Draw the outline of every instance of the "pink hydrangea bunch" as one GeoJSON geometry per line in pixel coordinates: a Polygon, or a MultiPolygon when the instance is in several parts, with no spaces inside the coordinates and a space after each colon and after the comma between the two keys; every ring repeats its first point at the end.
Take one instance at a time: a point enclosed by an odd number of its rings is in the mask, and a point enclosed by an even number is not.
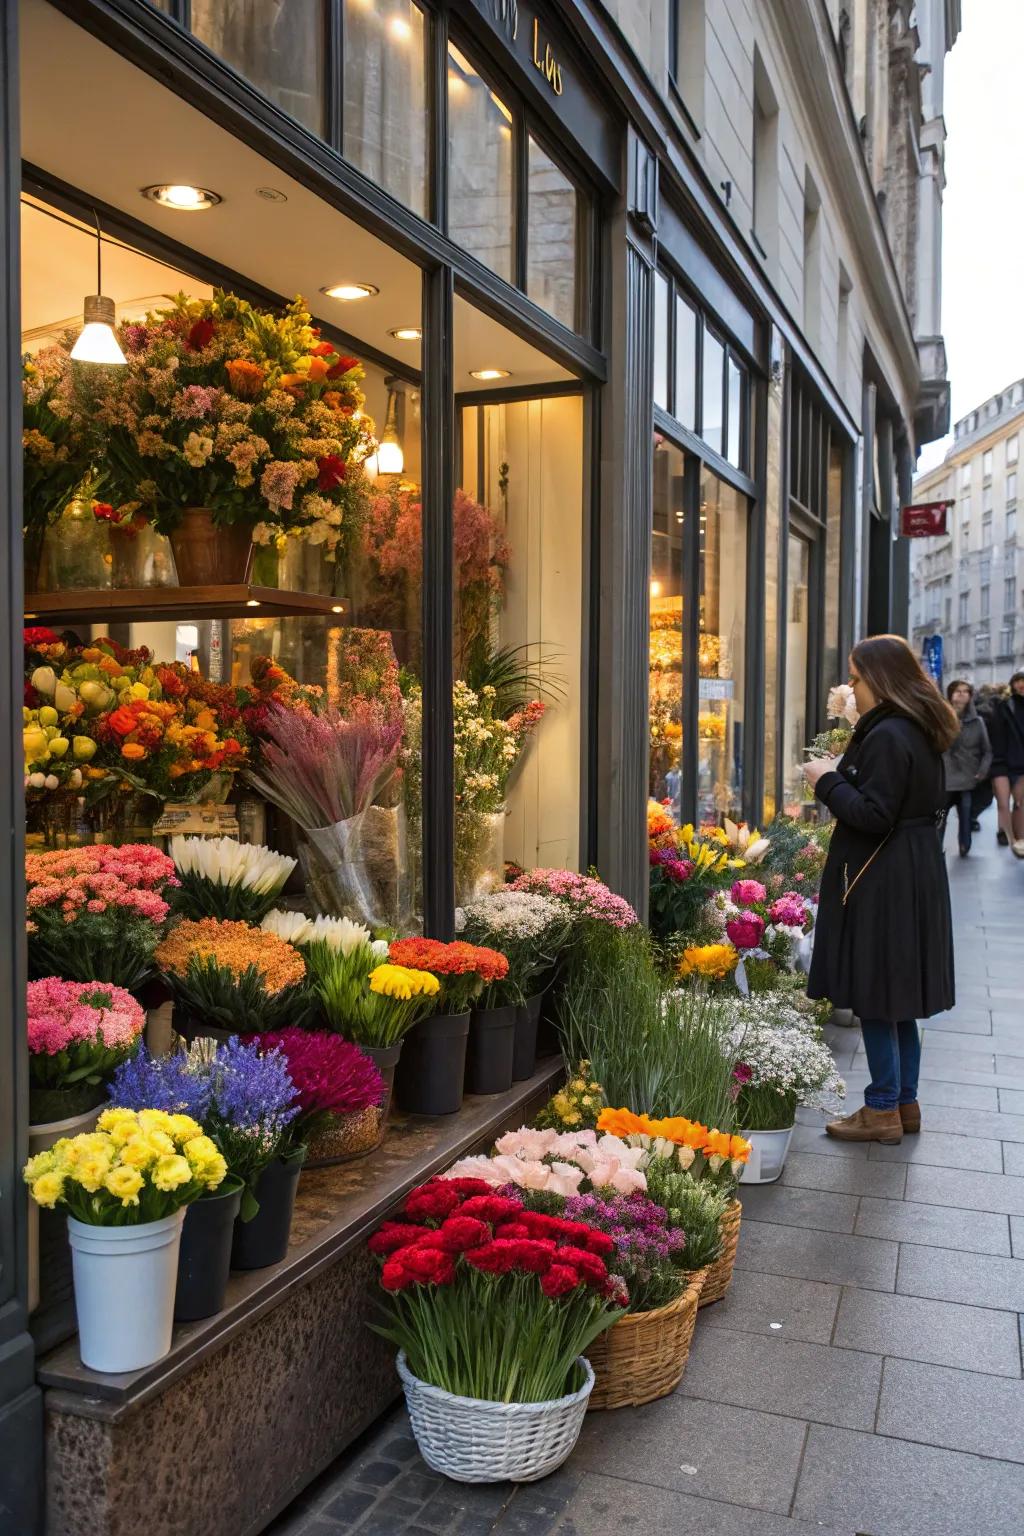
{"type": "Polygon", "coordinates": [[[179,884],[172,859],[150,844],[128,844],[118,847],[104,845],[32,854],[26,856],[28,932],[35,932],[32,914],[43,908],[59,908],[69,921],[84,911],[99,915],[112,907],[128,910],[161,925],[170,910],[161,893],[179,884]]]}
{"type": "Polygon", "coordinates": [[[732,901],[741,907],[748,907],[764,901],[767,894],[765,886],[758,881],[751,879],[739,879],[733,885],[730,893],[732,901]]]}
{"type": "Polygon", "coordinates": [[[29,1052],[34,1055],[54,1056],[78,1044],[97,1044],[107,1047],[133,1047],[145,1026],[145,1011],[125,989],[113,985],[70,981],[49,977],[27,983],[27,1029],[29,1052]]]}
{"type": "Polygon", "coordinates": [[[597,919],[622,930],[638,924],[637,916],[630,904],[610,890],[601,880],[563,869],[536,868],[525,873],[512,882],[511,889],[515,891],[527,891],[549,896],[562,900],[570,907],[576,917],[597,919]]]}
{"type": "Polygon", "coordinates": [[[790,891],[773,902],[769,909],[768,915],[770,922],[777,925],[803,928],[810,914],[808,905],[798,893],[790,891]]]}

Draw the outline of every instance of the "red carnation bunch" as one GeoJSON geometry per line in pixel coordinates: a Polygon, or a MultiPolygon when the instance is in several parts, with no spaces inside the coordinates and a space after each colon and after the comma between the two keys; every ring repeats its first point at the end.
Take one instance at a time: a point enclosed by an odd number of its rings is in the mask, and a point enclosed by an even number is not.
{"type": "Polygon", "coordinates": [[[459,1395],[495,1401],[544,1401],[562,1396],[577,1379],[577,1360],[597,1334],[612,1323],[629,1301],[622,1280],[610,1274],[605,1260],[615,1249],[611,1238],[582,1224],[525,1210],[518,1197],[497,1194],[480,1180],[434,1179],[410,1192],[399,1217],[386,1221],[368,1242],[369,1251],[381,1261],[381,1284],[388,1297],[389,1322],[378,1330],[398,1344],[415,1376],[459,1395]]]}
{"type": "Polygon", "coordinates": [[[507,977],[509,967],[508,957],[496,950],[462,941],[444,942],[427,938],[411,937],[393,941],[389,946],[389,957],[394,963],[414,969],[431,971],[440,980],[442,1005],[437,1011],[451,1014],[465,1013],[479,997],[484,988],[507,977]]]}

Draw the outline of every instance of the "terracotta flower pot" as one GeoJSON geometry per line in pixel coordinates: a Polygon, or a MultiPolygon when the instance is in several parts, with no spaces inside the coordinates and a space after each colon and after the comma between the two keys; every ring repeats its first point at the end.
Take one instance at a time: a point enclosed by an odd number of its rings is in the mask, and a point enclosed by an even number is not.
{"type": "Polygon", "coordinates": [[[169,535],[179,582],[182,587],[238,584],[245,581],[252,550],[252,524],[247,522],[225,525],[215,524],[212,512],[206,508],[189,508],[183,512],[179,524],[169,535]]]}

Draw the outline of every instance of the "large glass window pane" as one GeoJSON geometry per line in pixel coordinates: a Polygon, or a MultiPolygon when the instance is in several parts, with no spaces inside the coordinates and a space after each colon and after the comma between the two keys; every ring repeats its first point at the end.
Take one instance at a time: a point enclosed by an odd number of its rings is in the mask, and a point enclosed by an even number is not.
{"type": "Polygon", "coordinates": [[[583,409],[579,395],[470,406],[462,412],[460,487],[454,508],[455,846],[456,901],[459,905],[503,884],[505,860],[526,869],[537,867],[580,868],[580,801],[583,556],[583,409]]]}
{"type": "Polygon", "coordinates": [[[698,320],[696,311],[681,297],[676,298],[676,384],[675,417],[690,430],[695,430],[696,416],[697,328],[698,320]]]}
{"type": "Polygon", "coordinates": [[[768,388],[766,403],[765,555],[764,678],[764,760],[763,819],[770,823],[778,810],[777,751],[779,720],[779,577],[782,438],[782,391],[780,385],[772,383],[768,388]]]}
{"type": "Polygon", "coordinates": [[[728,446],[726,456],[732,465],[742,469],[746,469],[744,450],[744,418],[746,407],[746,373],[731,355],[727,362],[728,374],[728,446]]]}
{"type": "Polygon", "coordinates": [[[423,13],[409,0],[345,0],[344,94],[343,99],[343,154],[377,184],[417,213],[426,215],[426,162],[427,120],[423,13]]]}
{"type": "Polygon", "coordinates": [[[841,618],[841,587],[843,471],[844,453],[841,444],[833,442],[829,447],[827,486],[825,560],[825,593],[824,674],[823,681],[826,691],[837,683],[846,680],[846,658],[841,658],[839,650],[841,618]]]}
{"type": "Polygon", "coordinates": [[[724,347],[705,327],[703,346],[702,414],[701,436],[710,449],[720,454],[723,450],[723,376],[725,361],[724,347]]]}
{"type": "Polygon", "coordinates": [[[724,814],[738,820],[741,814],[744,752],[747,559],[747,501],[741,494],[706,470],[702,473],[700,505],[699,718],[698,821],[718,822],[724,814]]]}
{"type": "Polygon", "coordinates": [[[526,289],[528,296],[568,327],[576,326],[576,271],[578,190],[531,136],[528,143],[527,278],[526,289]]]}
{"type": "Polygon", "coordinates": [[[449,133],[448,231],[453,241],[508,281],[513,279],[512,113],[461,51],[449,43],[447,72],[449,133]]]}
{"type": "Polygon", "coordinates": [[[263,94],[298,121],[320,135],[324,130],[324,93],[325,25],[323,0],[288,0],[287,6],[278,0],[191,0],[191,29],[195,36],[254,84],[263,94]]]}
{"type": "Polygon", "coordinates": [[[655,403],[667,410],[669,406],[668,394],[669,316],[669,283],[662,273],[656,271],[654,282],[654,357],[653,369],[654,379],[653,391],[655,403]]]}
{"type": "Polygon", "coordinates": [[[683,572],[683,487],[684,457],[679,448],[655,434],[653,482],[653,533],[650,593],[649,686],[649,796],[662,803],[677,824],[682,820],[681,792],[682,784],[683,618],[682,576],[683,572]]]}
{"type": "Polygon", "coordinates": [[[790,532],[787,545],[786,615],[786,651],[783,756],[785,811],[788,816],[801,816],[804,802],[802,766],[805,760],[804,750],[809,738],[807,715],[808,673],[810,630],[811,543],[790,532]]]}

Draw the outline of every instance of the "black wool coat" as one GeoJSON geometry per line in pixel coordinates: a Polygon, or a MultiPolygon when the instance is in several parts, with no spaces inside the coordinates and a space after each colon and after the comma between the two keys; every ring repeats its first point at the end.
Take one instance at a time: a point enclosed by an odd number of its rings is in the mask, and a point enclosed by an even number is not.
{"type": "Polygon", "coordinates": [[[837,770],[819,778],[816,793],[837,819],[821,886],[808,991],[812,998],[829,998],[836,1007],[850,1008],[862,1019],[894,1021],[925,1018],[952,1007],[955,1001],[952,926],[945,861],[936,830],[935,815],[945,803],[943,760],[915,722],[884,703],[862,716],[837,770]]]}

